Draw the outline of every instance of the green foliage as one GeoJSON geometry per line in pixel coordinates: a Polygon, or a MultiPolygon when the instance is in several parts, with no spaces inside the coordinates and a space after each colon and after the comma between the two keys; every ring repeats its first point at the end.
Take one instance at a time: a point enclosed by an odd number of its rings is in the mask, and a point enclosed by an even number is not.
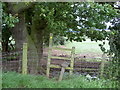
{"type": "Polygon", "coordinates": [[[110,30],[111,31],[107,33],[107,37],[106,35],[108,42],[109,40],[110,49],[108,50],[105,49],[104,46],[105,43],[101,44],[100,46],[102,51],[107,54],[111,57],[112,62],[110,62],[110,68],[109,66],[107,70],[110,72],[107,73],[109,77],[107,77],[113,80],[117,80],[119,83],[120,85],[120,79],[119,81],[120,75],[119,77],[120,71],[120,64],[119,66],[120,62],[120,11],[117,11],[118,14],[115,16],[117,17],[115,17],[110,21],[112,24],[113,25],[109,28],[110,30]]]}
{"type": "Polygon", "coordinates": [[[6,72],[8,73],[3,73],[3,82],[2,84],[3,88],[114,88],[118,87],[116,86],[114,81],[106,80],[100,79],[102,80],[90,80],[92,81],[86,80],[88,79],[84,76],[74,75],[70,76],[72,77],[64,78],[63,81],[59,82],[53,79],[49,80],[51,79],[47,79],[47,77],[43,76],[38,76],[28,75],[24,75],[18,74],[14,72],[6,72]]]}
{"type": "MultiPolygon", "coordinates": [[[[70,2],[62,3],[54,2],[56,3],[46,2],[34,3],[34,6],[27,10],[25,10],[25,15],[26,23],[28,28],[29,34],[30,34],[32,30],[31,26],[32,26],[34,22],[36,32],[37,31],[41,31],[42,34],[43,32],[44,40],[47,41],[48,39],[49,33],[51,33],[51,31],[54,35],[61,36],[61,35],[67,37],[71,42],[72,40],[79,41],[85,41],[85,38],[82,37],[85,35],[92,39],[90,40],[95,40],[95,41],[99,40],[103,40],[105,39],[107,35],[105,31],[103,30],[102,32],[95,29],[105,29],[106,27],[105,23],[110,21],[112,19],[117,15],[117,10],[113,9],[113,8],[111,5],[107,4],[91,3],[85,2],[76,3],[78,2],[70,2]],[[68,30],[79,31],[78,33],[70,32],[68,30]],[[77,19],[79,20],[76,20],[77,19]]],[[[11,26],[14,26],[14,24],[9,23],[11,22],[15,22],[13,19],[15,18],[11,18],[7,23],[11,26]]],[[[21,7],[18,6],[22,4],[17,3],[14,3],[13,2],[14,6],[21,8],[21,7]]],[[[23,10],[25,8],[25,4],[27,8],[30,4],[31,3],[26,3],[25,2],[23,10]]]]}
{"type": "Polygon", "coordinates": [[[111,76],[113,79],[117,79],[120,83],[119,77],[120,79],[120,74],[119,76],[120,72],[120,14],[118,17],[114,19],[112,23],[113,23],[114,26],[110,28],[112,32],[110,36],[109,34],[109,39],[110,43],[109,41],[110,47],[110,51],[113,56],[111,65],[110,69],[111,67],[111,76]]]}
{"type": "Polygon", "coordinates": [[[50,32],[51,34],[51,32],[56,35],[60,35],[65,36],[71,41],[73,40],[78,41],[83,41],[86,39],[82,37],[85,35],[92,39],[90,40],[96,40],[94,41],[101,40],[105,40],[106,36],[107,36],[107,32],[104,30],[100,31],[95,29],[104,29],[106,28],[106,24],[105,23],[110,21],[112,19],[118,14],[116,9],[115,11],[112,6],[108,4],[106,4],[90,3],[85,2],[75,3],[69,2],[71,3],[39,3],[35,4],[35,7],[30,9],[31,10],[26,11],[27,13],[26,12],[27,18],[26,16],[27,22],[30,26],[32,23],[31,19],[32,20],[36,23],[37,30],[40,30],[44,32],[44,37],[45,39],[47,35],[48,37],[50,32]],[[79,31],[78,33],[70,32],[68,30],[79,31]],[[79,20],[75,20],[78,19],[79,17],[79,20]],[[43,29],[45,30],[42,30],[43,29]]]}
{"type": "Polygon", "coordinates": [[[4,51],[8,51],[14,48],[9,45],[13,45],[11,43],[12,40],[8,39],[12,36],[11,30],[10,32],[11,28],[13,28],[15,25],[15,23],[19,22],[18,17],[12,16],[12,14],[6,12],[5,10],[7,7],[5,6],[7,5],[3,3],[3,7],[2,18],[2,50],[4,51]]]}
{"type": "Polygon", "coordinates": [[[54,34],[53,41],[56,44],[58,44],[61,39],[60,37],[63,36],[67,37],[67,40],[74,41],[72,40],[80,42],[85,41],[85,38],[82,36],[88,36],[93,41],[101,40],[105,40],[108,34],[107,33],[105,30],[99,31],[99,30],[101,29],[105,29],[106,27],[105,23],[110,21],[112,19],[117,15],[117,10],[114,10],[112,6],[108,4],[102,4],[104,5],[97,3],[89,3],[85,2],[75,3],[50,3],[46,2],[48,3],[36,3],[34,7],[26,11],[26,22],[30,28],[28,28],[29,34],[31,30],[32,32],[31,26],[34,21],[35,23],[36,30],[40,30],[42,34],[43,31],[44,38],[43,43],[44,41],[45,45],[48,45],[49,35],[49,33],[53,33],[54,34]],[[70,30],[77,31],[77,33],[71,32],[69,32],[70,30]],[[98,31],[95,29],[99,29],[98,31]],[[75,20],[78,19],[79,17],[79,20],[75,20]]]}
{"type": "Polygon", "coordinates": [[[85,35],[89,37],[89,39],[90,37],[92,41],[95,40],[95,41],[100,40],[104,40],[106,38],[107,34],[108,33],[104,30],[103,29],[107,28],[106,27],[105,22],[108,22],[109,21],[117,15],[117,10],[114,10],[112,6],[108,4],[100,5],[102,4],[94,3],[79,3],[81,4],[77,3],[79,4],[75,4],[75,7],[79,10],[75,11],[78,13],[76,13],[79,18],[78,25],[76,25],[80,27],[80,29],[72,29],[76,31],[81,31],[77,33],[69,33],[69,32],[66,34],[68,37],[69,38],[72,40],[79,41],[83,41],[85,40],[81,37],[85,35]],[[101,28],[102,30],[103,31],[99,31],[101,28]],[[99,30],[95,30],[98,29],[99,29],[99,30]],[[114,11],[114,15],[113,13],[114,11]],[[88,8],[85,8],[86,7],[88,8]]]}
{"type": "Polygon", "coordinates": [[[3,14],[3,21],[2,21],[4,25],[3,26],[3,27],[8,26],[10,28],[14,27],[14,23],[17,23],[18,22],[18,18],[15,17],[10,14],[7,15],[4,11],[3,14]]]}
{"type": "MultiPolygon", "coordinates": [[[[65,37],[58,35],[54,35],[53,38],[53,45],[65,45],[66,41],[65,37]]],[[[49,41],[49,36],[46,36],[45,40],[44,41],[44,45],[47,46],[49,45],[48,39],[49,41]]]]}
{"type": "MultiPolygon", "coordinates": [[[[60,36],[62,35],[63,37],[64,32],[67,30],[66,21],[71,19],[68,18],[70,17],[64,17],[63,13],[64,13],[68,12],[68,16],[70,12],[71,14],[71,10],[69,9],[71,9],[70,5],[72,4],[64,3],[37,3],[34,8],[33,8],[30,10],[26,11],[26,22],[30,28],[32,24],[35,23],[36,30],[38,30],[42,32],[44,37],[42,38],[44,38],[43,42],[47,44],[48,44],[49,34],[50,33],[52,32],[54,35],[53,40],[55,44],[62,43],[58,41],[60,40],[63,41],[65,40],[60,36]],[[61,9],[62,7],[63,11],[61,9]]],[[[32,31],[31,27],[30,29],[29,27],[29,31],[32,31]]],[[[74,19],[75,21],[75,18],[74,19]]]]}

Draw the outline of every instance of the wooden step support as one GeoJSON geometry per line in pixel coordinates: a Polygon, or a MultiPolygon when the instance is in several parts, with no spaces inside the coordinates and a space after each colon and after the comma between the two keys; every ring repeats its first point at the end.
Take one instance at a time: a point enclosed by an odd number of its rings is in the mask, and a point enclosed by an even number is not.
{"type": "Polygon", "coordinates": [[[58,81],[61,81],[63,77],[65,70],[65,68],[67,68],[69,64],[70,63],[65,62],[60,66],[62,66],[59,79],[58,81]]]}

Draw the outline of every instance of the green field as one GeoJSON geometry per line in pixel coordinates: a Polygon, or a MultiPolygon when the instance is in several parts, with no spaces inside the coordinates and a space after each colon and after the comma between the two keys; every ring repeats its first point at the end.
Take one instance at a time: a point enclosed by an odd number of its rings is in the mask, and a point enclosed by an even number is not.
{"type": "MultiPolygon", "coordinates": [[[[102,41],[97,41],[99,42],[92,41],[89,39],[85,40],[87,41],[81,42],[74,42],[76,41],[71,42],[67,42],[65,46],[68,48],[76,47],[75,48],[76,52],[76,54],[83,53],[95,53],[102,54],[102,52],[99,46],[100,43],[101,45],[102,41]]],[[[107,49],[109,49],[108,41],[104,41],[106,42],[105,47],[107,49]]]]}
{"type": "Polygon", "coordinates": [[[86,80],[88,79],[84,76],[76,75],[72,75],[70,78],[67,74],[61,82],[58,82],[55,78],[51,79],[46,78],[45,76],[41,76],[40,74],[40,76],[30,75],[24,75],[13,72],[9,72],[7,73],[3,73],[2,86],[4,88],[115,88],[116,86],[115,82],[108,80],[101,79],[99,80],[86,80]]]}

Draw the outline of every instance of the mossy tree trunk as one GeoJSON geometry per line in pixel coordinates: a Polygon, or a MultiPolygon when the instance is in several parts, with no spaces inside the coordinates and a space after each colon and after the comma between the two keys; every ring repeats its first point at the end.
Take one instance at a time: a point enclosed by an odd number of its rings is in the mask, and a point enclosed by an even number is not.
{"type": "Polygon", "coordinates": [[[28,46],[29,50],[28,59],[30,66],[29,65],[30,71],[30,73],[33,74],[37,74],[40,70],[40,61],[42,57],[43,53],[43,34],[42,30],[40,30],[36,29],[36,27],[34,23],[31,28],[31,34],[28,35],[28,46]]]}
{"type": "Polygon", "coordinates": [[[22,50],[23,44],[23,43],[27,42],[27,35],[25,22],[24,13],[25,12],[21,13],[18,15],[19,19],[19,24],[18,22],[12,30],[11,30],[13,38],[14,37],[16,44],[16,50],[19,51],[17,50],[22,50]]]}
{"type": "MultiPolygon", "coordinates": [[[[37,19],[35,21],[34,17],[31,21],[32,21],[32,25],[30,26],[31,28],[31,33],[29,33],[27,28],[26,25],[25,13],[27,9],[28,10],[31,6],[34,6],[34,3],[29,3],[31,4],[27,5],[24,3],[17,3],[19,4],[12,3],[8,3],[8,8],[10,13],[11,11],[12,15],[18,15],[19,19],[19,23],[17,23],[13,29],[11,31],[16,43],[16,51],[22,51],[23,43],[28,43],[28,58],[29,72],[32,74],[37,74],[40,69],[40,61],[42,57],[43,49],[43,32],[46,26],[44,21],[45,20],[41,21],[37,19]]],[[[22,58],[22,53],[19,58],[20,61],[22,58]]],[[[21,63],[19,66],[21,67],[21,63]]]]}
{"type": "Polygon", "coordinates": [[[43,55],[43,38],[46,33],[44,33],[45,31],[45,29],[47,25],[47,23],[46,25],[47,21],[43,19],[39,19],[39,20],[35,18],[32,18],[32,25],[30,27],[30,31],[28,33],[28,44],[29,52],[28,56],[29,60],[28,59],[30,66],[29,65],[30,69],[30,73],[32,74],[36,74],[40,72],[41,70],[41,63],[40,62],[43,55]]]}
{"type": "MultiPolygon", "coordinates": [[[[36,24],[37,23],[33,21],[31,26],[31,30],[30,34],[26,28],[25,23],[25,21],[24,14],[21,14],[19,18],[20,20],[19,24],[18,22],[17,24],[13,30],[15,31],[12,31],[14,37],[16,42],[16,50],[19,51],[17,50],[22,50],[23,44],[24,43],[28,43],[28,58],[29,72],[32,74],[37,74],[40,70],[40,61],[42,57],[43,53],[43,39],[44,33],[43,35],[44,28],[41,28],[41,26],[37,26],[36,24]]],[[[21,57],[20,58],[21,60],[21,57]]]]}

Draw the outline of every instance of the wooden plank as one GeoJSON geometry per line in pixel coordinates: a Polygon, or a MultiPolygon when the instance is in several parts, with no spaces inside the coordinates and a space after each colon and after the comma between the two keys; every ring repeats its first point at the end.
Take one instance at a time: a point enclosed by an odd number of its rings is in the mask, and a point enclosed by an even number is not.
{"type": "MultiPolygon", "coordinates": [[[[71,61],[70,66],[72,69],[74,67],[74,63],[75,51],[75,47],[72,47],[71,57],[71,61]]],[[[73,69],[70,70],[70,75],[72,75],[73,71],[73,69]]]]}
{"type": "Polygon", "coordinates": [[[62,59],[67,60],[71,60],[71,58],[69,57],[61,57],[55,56],[51,56],[51,58],[56,59],[62,59]]]}
{"type": "Polygon", "coordinates": [[[59,81],[61,81],[63,77],[65,70],[64,66],[63,68],[62,66],[60,74],[58,82],[59,81]]]}
{"type": "Polygon", "coordinates": [[[24,43],[23,45],[23,49],[22,62],[22,74],[27,74],[27,50],[28,48],[27,43],[24,43]]]}
{"type": "Polygon", "coordinates": [[[54,34],[50,33],[49,44],[48,57],[47,65],[46,76],[49,77],[50,69],[50,64],[51,58],[52,46],[52,41],[53,35],[54,34]]]}
{"type": "Polygon", "coordinates": [[[98,70],[100,69],[90,68],[76,68],[73,70],[98,70]]]}
{"type": "MultiPolygon", "coordinates": [[[[51,64],[50,67],[53,68],[61,68],[61,66],[57,65],[55,65],[51,64]]],[[[70,67],[66,67],[68,68],[64,68],[67,69],[74,69],[70,67]]]]}
{"type": "Polygon", "coordinates": [[[59,50],[68,51],[72,51],[72,49],[66,48],[62,48],[54,47],[51,49],[59,50]]]}
{"type": "Polygon", "coordinates": [[[55,65],[51,64],[50,67],[53,68],[62,68],[58,65],[55,65]]]}
{"type": "Polygon", "coordinates": [[[65,70],[65,68],[67,68],[69,64],[70,63],[65,62],[60,65],[62,66],[60,74],[58,82],[59,81],[61,81],[63,77],[65,70]]]}

